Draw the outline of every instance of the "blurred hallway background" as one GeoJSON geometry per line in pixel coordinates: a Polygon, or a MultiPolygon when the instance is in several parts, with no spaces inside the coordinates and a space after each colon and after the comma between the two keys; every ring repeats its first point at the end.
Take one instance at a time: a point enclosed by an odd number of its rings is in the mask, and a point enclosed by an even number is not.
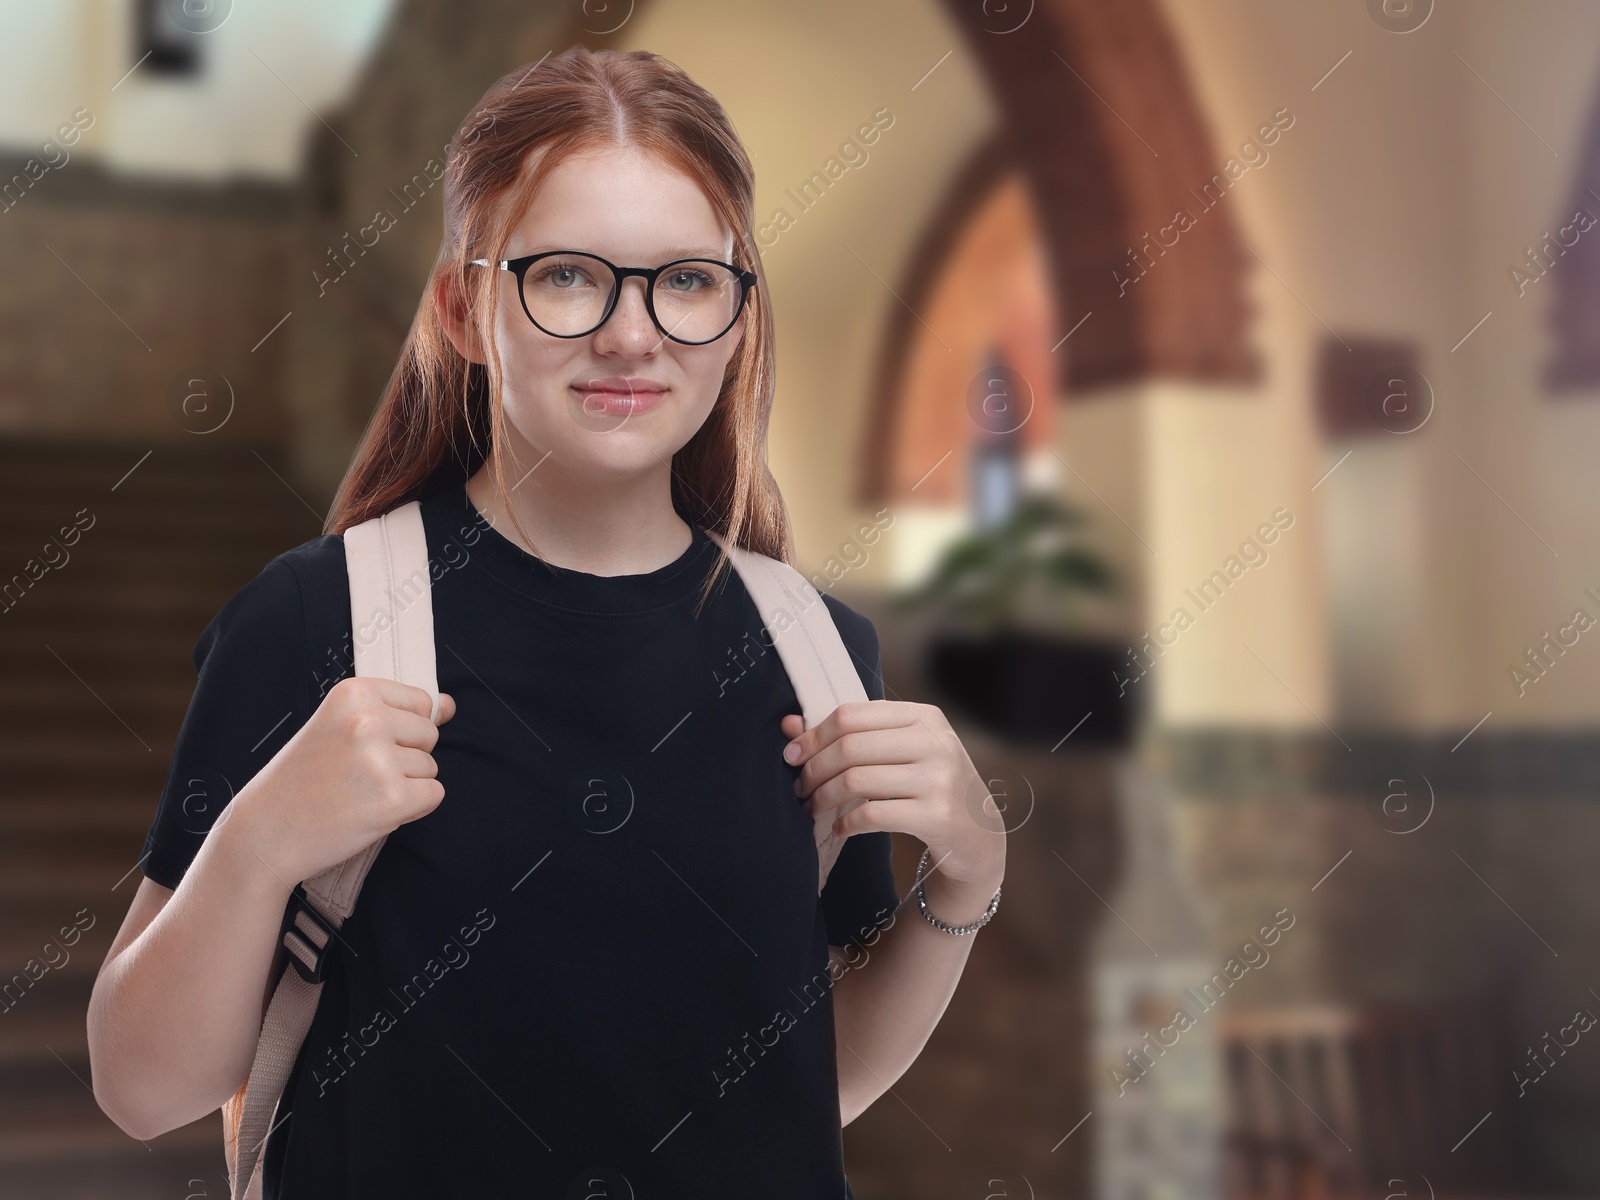
{"type": "MultiPolygon", "coordinates": [[[[1600,1036],[1582,1036],[1600,1010],[1600,631],[1600,337],[1600,8],[1577,0],[1305,0],[1035,0],[1031,3],[512,3],[508,0],[346,0],[339,4],[65,0],[0,10],[0,755],[0,1196],[64,1198],[226,1196],[218,1117],[140,1146],[104,1118],[90,1093],[83,1015],[92,982],[139,879],[137,861],[191,689],[193,641],[224,601],[279,552],[313,537],[394,362],[440,240],[439,178],[446,142],[490,81],[574,43],[663,53],[723,101],[755,159],[764,268],[777,313],[779,375],[768,457],[794,518],[799,569],[877,623],[888,696],[944,705],[1008,815],[1006,895],[929,1047],[904,1079],[844,1132],[850,1178],[860,1199],[1600,1195],[1600,1036]],[[948,574],[957,553],[970,573],[912,612],[895,600],[948,574]]],[[[900,838],[896,873],[909,889],[921,846],[900,838]]]]}

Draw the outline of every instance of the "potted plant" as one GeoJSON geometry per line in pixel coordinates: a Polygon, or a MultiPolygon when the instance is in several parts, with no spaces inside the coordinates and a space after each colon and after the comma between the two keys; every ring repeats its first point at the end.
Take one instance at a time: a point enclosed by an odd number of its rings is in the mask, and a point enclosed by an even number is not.
{"type": "Polygon", "coordinates": [[[1051,492],[1023,496],[1008,517],[994,527],[966,533],[946,549],[927,580],[890,597],[896,612],[936,609],[939,619],[927,646],[929,679],[955,704],[998,735],[1016,741],[1054,746],[1070,733],[1074,745],[1121,746],[1130,742],[1136,720],[1133,695],[1124,696],[1114,672],[1126,662],[1122,643],[1089,635],[1082,619],[1087,597],[1117,590],[1111,570],[1080,541],[1085,516],[1051,492]]]}

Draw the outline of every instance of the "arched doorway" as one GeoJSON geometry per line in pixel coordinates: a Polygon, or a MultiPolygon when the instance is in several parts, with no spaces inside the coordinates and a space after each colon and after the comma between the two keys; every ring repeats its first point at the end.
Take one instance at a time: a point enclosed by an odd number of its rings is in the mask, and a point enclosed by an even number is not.
{"type": "MultiPolygon", "coordinates": [[[[1128,0],[1112,6],[1093,0],[1049,0],[996,12],[947,0],[946,9],[964,32],[1001,112],[1002,126],[957,175],[895,288],[907,311],[892,313],[880,356],[859,477],[858,498],[869,505],[911,496],[905,461],[925,434],[929,408],[959,409],[964,391],[931,398],[919,388],[917,344],[924,331],[913,316],[934,304],[1000,180],[1018,179],[1030,202],[1011,211],[1028,214],[1039,239],[1054,324],[1041,340],[1049,357],[1022,356],[1036,365],[1037,377],[1021,370],[1036,394],[1048,396],[1159,377],[1190,382],[1256,383],[1261,365],[1245,339],[1251,311],[1244,295],[1248,257],[1228,206],[1204,207],[1192,194],[1223,171],[1167,25],[1152,0],[1128,0]],[[1160,245],[1180,209],[1193,215],[1169,254],[1160,245]]],[[[971,361],[952,375],[964,383],[981,367],[971,361]]],[[[938,454],[921,460],[923,472],[953,443],[947,438],[938,454]]]]}

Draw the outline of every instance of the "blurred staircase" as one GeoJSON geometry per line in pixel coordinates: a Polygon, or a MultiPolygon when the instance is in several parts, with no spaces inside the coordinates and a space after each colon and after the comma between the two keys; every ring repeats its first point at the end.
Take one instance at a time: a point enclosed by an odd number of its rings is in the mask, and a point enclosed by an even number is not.
{"type": "Polygon", "coordinates": [[[91,1093],[85,1019],[92,984],[142,877],[136,866],[195,679],[191,656],[196,637],[225,601],[278,553],[321,533],[320,515],[294,494],[281,452],[223,444],[173,446],[0,438],[0,779],[0,1197],[59,1200],[227,1197],[218,1114],[144,1144],[130,1138],[105,1116],[91,1093]],[[75,521],[87,528],[65,549],[57,543],[75,521]],[[74,945],[61,935],[76,923],[83,932],[74,945]]]}

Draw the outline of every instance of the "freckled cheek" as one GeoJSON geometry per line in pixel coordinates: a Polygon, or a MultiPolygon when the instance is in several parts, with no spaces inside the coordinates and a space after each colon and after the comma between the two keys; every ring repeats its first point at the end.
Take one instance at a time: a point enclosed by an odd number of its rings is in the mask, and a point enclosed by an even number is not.
{"type": "Polygon", "coordinates": [[[587,339],[558,339],[543,333],[525,319],[519,307],[513,305],[509,307],[502,305],[496,315],[495,335],[502,362],[509,373],[514,367],[525,370],[535,367],[548,370],[574,358],[587,348],[587,339]]]}
{"type": "Polygon", "coordinates": [[[576,360],[573,349],[530,328],[525,333],[522,329],[502,330],[498,342],[507,417],[520,425],[545,422],[561,414],[568,399],[566,392],[567,381],[582,374],[581,364],[576,360]]]}
{"type": "Polygon", "coordinates": [[[681,348],[684,352],[679,359],[681,374],[687,379],[696,402],[696,414],[702,417],[709,414],[717,399],[729,359],[727,353],[715,347],[706,347],[696,350],[681,348]]]}

